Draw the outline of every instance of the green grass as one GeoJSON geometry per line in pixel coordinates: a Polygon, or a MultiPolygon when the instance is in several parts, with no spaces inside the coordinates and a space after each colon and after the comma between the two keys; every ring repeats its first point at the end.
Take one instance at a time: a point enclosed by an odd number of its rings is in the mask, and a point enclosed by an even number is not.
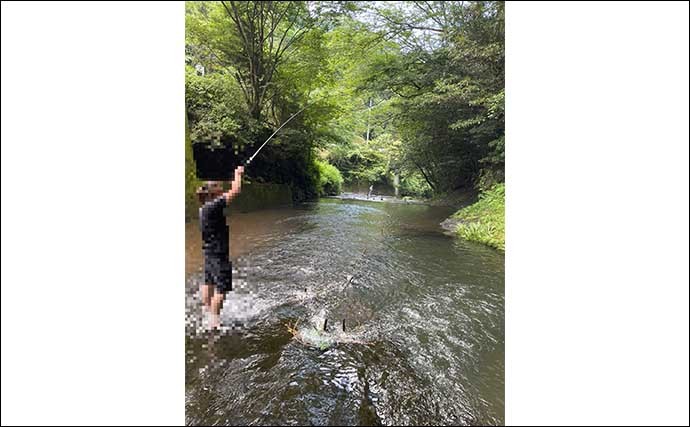
{"type": "Polygon", "coordinates": [[[456,212],[453,217],[461,221],[457,229],[457,233],[460,237],[470,241],[475,241],[491,246],[500,250],[505,251],[505,184],[498,184],[480,195],[479,201],[456,212]]]}

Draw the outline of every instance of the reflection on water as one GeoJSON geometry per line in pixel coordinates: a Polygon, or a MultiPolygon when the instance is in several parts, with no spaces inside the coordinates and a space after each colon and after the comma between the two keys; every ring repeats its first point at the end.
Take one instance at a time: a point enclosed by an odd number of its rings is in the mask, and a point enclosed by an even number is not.
{"type": "Polygon", "coordinates": [[[238,272],[221,317],[228,330],[222,334],[210,334],[199,328],[200,311],[197,293],[202,263],[198,224],[187,224],[187,248],[186,415],[188,424],[300,424],[304,425],[485,424],[503,424],[504,354],[504,256],[489,248],[443,236],[438,223],[451,213],[448,209],[413,205],[394,205],[334,200],[324,200],[295,208],[230,215],[231,255],[238,272]],[[285,325],[306,321],[323,309],[335,321],[346,320],[347,326],[364,334],[366,343],[343,343],[321,352],[293,340],[285,325]]]}

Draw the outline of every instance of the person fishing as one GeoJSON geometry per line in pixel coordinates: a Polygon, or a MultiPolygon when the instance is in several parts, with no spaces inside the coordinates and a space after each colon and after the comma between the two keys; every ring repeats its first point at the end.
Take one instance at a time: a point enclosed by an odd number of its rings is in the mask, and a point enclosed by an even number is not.
{"type": "MultiPolygon", "coordinates": [[[[210,314],[209,328],[215,329],[220,327],[220,312],[222,308],[226,293],[232,290],[232,264],[229,258],[229,229],[226,219],[225,211],[229,204],[241,191],[241,183],[244,167],[248,166],[270,140],[289,122],[306,108],[305,106],[291,116],[268,137],[254,153],[243,164],[235,168],[230,190],[224,192],[222,185],[223,181],[215,179],[205,181],[204,185],[196,191],[201,205],[199,212],[203,245],[204,265],[204,280],[200,287],[201,298],[204,310],[210,314]]],[[[204,178],[222,176],[231,169],[231,164],[238,159],[231,154],[231,145],[214,154],[206,144],[195,144],[193,147],[195,160],[197,164],[197,176],[204,178]]]]}
{"type": "Polygon", "coordinates": [[[232,264],[229,258],[229,229],[226,219],[225,210],[228,205],[241,192],[241,184],[244,167],[239,165],[235,170],[230,190],[223,192],[222,181],[208,181],[196,191],[201,205],[200,210],[200,225],[203,245],[204,265],[204,281],[201,285],[201,297],[204,309],[210,316],[209,327],[213,329],[220,327],[220,314],[226,293],[232,290],[232,264]]]}

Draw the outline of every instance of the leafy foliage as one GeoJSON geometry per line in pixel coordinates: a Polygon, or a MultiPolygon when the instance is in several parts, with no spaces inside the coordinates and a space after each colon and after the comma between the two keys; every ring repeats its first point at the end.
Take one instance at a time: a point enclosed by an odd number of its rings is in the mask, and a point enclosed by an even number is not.
{"type": "Polygon", "coordinates": [[[196,176],[194,162],[192,152],[191,138],[187,119],[185,116],[185,214],[186,220],[190,220],[195,213],[198,206],[196,191],[200,183],[196,176]]]}
{"type": "Polygon", "coordinates": [[[324,161],[316,160],[316,164],[319,175],[319,186],[318,186],[320,195],[338,195],[342,190],[343,178],[339,170],[332,165],[324,161]]]}
{"type": "Polygon", "coordinates": [[[406,196],[428,198],[432,196],[433,190],[425,180],[421,174],[417,172],[413,172],[401,179],[400,196],[406,196]]]}
{"type": "Polygon", "coordinates": [[[375,2],[228,1],[224,2],[188,2],[186,18],[186,99],[191,141],[212,140],[232,142],[239,153],[250,154],[294,112],[305,109],[269,143],[246,172],[251,181],[289,184],[297,200],[337,190],[334,170],[316,161],[320,157],[339,171],[343,184],[357,183],[397,185],[400,195],[424,196],[471,188],[485,190],[504,181],[505,146],[504,125],[504,2],[488,1],[458,2],[429,1],[375,2]]]}
{"type": "MultiPolygon", "coordinates": [[[[246,120],[246,107],[242,104],[239,87],[236,82],[223,72],[199,76],[191,66],[186,68],[186,86],[185,97],[187,109],[187,117],[191,123],[190,136],[193,142],[206,140],[219,141],[240,134],[241,126],[246,120]]],[[[243,150],[238,139],[235,148],[243,150]]]]}
{"type": "Polygon", "coordinates": [[[461,221],[457,229],[458,235],[467,240],[480,242],[505,251],[505,184],[497,184],[487,191],[481,194],[478,202],[458,211],[453,217],[461,221]]]}
{"type": "Polygon", "coordinates": [[[503,2],[396,2],[372,7],[374,15],[379,17],[381,34],[392,34],[401,46],[401,53],[395,60],[379,66],[381,73],[372,75],[369,82],[372,87],[393,92],[396,96],[393,104],[397,112],[394,123],[404,143],[404,158],[418,167],[435,191],[441,192],[472,186],[486,188],[494,183],[503,181],[504,155],[504,66],[503,2]]]}
{"type": "Polygon", "coordinates": [[[186,103],[193,142],[211,139],[225,144],[232,143],[239,154],[248,157],[290,116],[311,102],[313,107],[291,121],[265,148],[246,171],[248,179],[260,182],[272,182],[290,185],[297,200],[318,196],[318,171],[314,162],[314,148],[327,133],[323,127],[332,111],[327,108],[319,109],[318,100],[310,99],[310,89],[319,84],[318,74],[325,57],[322,47],[321,29],[304,2],[187,2],[187,72],[186,76],[187,92],[186,103]]]}

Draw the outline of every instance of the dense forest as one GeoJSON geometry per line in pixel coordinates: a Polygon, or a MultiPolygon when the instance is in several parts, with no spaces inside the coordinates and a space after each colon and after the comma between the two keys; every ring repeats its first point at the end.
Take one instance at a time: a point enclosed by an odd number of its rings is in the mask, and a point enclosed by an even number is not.
{"type": "Polygon", "coordinates": [[[340,192],[343,187],[384,186],[395,189],[396,196],[433,197],[460,191],[485,191],[504,180],[504,2],[451,2],[437,1],[369,2],[350,1],[330,2],[267,1],[247,2],[226,1],[222,2],[187,2],[186,16],[187,205],[193,204],[193,189],[196,184],[189,143],[204,141],[233,145],[239,156],[247,157],[290,116],[303,109],[265,148],[246,172],[248,181],[288,184],[296,201],[340,192]]]}

